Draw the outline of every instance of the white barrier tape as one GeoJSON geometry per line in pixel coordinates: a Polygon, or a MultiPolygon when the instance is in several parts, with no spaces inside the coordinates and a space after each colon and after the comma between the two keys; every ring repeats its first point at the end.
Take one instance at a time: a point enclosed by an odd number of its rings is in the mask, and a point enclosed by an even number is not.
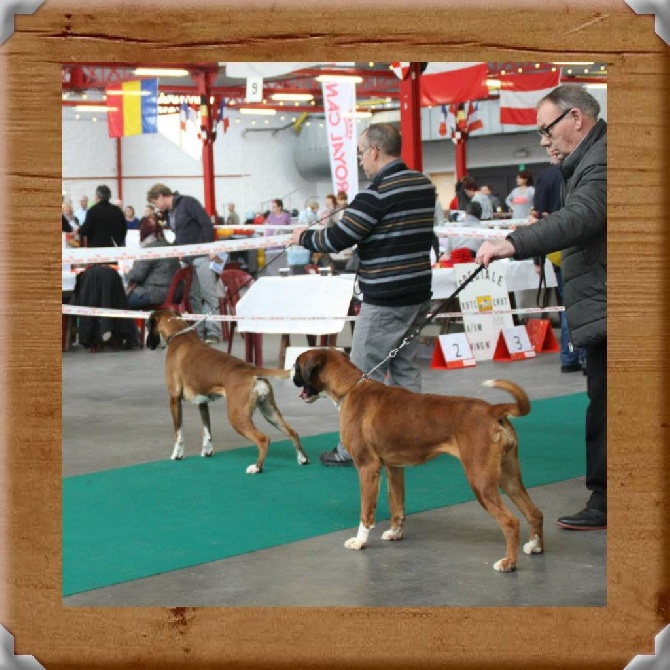
{"type": "Polygon", "coordinates": [[[129,249],[125,247],[108,247],[64,249],[62,255],[62,264],[114,263],[123,260],[156,259],[176,257],[186,257],[207,255],[221,251],[229,252],[250,250],[280,246],[284,246],[291,238],[287,235],[231,240],[220,240],[212,243],[174,246],[129,249]]]}
{"type": "Polygon", "coordinates": [[[439,237],[462,237],[480,239],[500,239],[504,238],[509,234],[510,230],[484,229],[465,227],[440,227],[435,229],[435,234],[439,237]]]}
{"type": "MultiPolygon", "coordinates": [[[[150,311],[122,310],[81,306],[62,304],[62,313],[81,316],[97,316],[115,318],[149,319],[150,311]]],[[[311,321],[332,320],[355,321],[357,316],[334,316],[249,316],[239,317],[246,321],[279,321],[286,320],[311,321]]],[[[484,312],[477,312],[467,313],[468,315],[497,314],[518,314],[552,312],[562,312],[565,308],[561,305],[542,308],[523,308],[508,310],[495,310],[484,312]]],[[[232,315],[223,315],[213,314],[206,316],[206,320],[217,321],[238,321],[238,316],[232,315]]],[[[179,316],[184,320],[191,321],[203,320],[205,316],[200,314],[190,314],[186,313],[179,316]]],[[[434,318],[444,318],[463,317],[462,312],[438,313],[434,318]]]]}

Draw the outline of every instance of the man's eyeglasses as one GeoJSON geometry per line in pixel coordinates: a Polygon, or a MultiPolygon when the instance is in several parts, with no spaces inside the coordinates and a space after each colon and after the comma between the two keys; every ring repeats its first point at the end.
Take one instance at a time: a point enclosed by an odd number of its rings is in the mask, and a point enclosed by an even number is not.
{"type": "Polygon", "coordinates": [[[538,132],[541,137],[545,137],[551,139],[552,137],[550,130],[559,123],[571,110],[571,108],[566,110],[557,118],[546,126],[538,129],[538,132]]]}
{"type": "Polygon", "coordinates": [[[357,150],[357,157],[360,159],[369,149],[373,148],[373,145],[369,145],[364,149],[361,151],[362,150],[357,150]]]}

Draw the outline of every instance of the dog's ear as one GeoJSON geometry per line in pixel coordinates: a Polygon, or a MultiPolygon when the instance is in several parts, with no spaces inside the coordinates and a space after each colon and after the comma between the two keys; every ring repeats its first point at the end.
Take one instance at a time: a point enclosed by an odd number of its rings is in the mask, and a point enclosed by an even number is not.
{"type": "Polygon", "coordinates": [[[156,314],[155,312],[152,312],[147,322],[147,334],[146,345],[149,349],[154,350],[159,346],[160,342],[160,336],[158,332],[156,314]]]}
{"type": "Polygon", "coordinates": [[[305,352],[310,355],[305,355],[306,360],[302,366],[302,376],[305,383],[313,387],[314,385],[316,374],[321,368],[324,362],[322,353],[316,350],[305,352]]]}

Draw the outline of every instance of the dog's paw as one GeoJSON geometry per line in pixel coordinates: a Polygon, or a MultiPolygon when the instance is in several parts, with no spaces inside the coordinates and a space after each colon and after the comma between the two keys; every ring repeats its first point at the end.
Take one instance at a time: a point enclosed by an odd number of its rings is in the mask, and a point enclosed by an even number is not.
{"type": "Polygon", "coordinates": [[[398,541],[402,540],[404,535],[402,529],[394,529],[392,528],[382,533],[381,538],[382,540],[391,541],[398,541]]]}
{"type": "Polygon", "coordinates": [[[528,555],[532,554],[536,554],[543,553],[543,548],[542,544],[538,535],[535,535],[531,540],[523,545],[523,552],[528,555]]]}
{"type": "Polygon", "coordinates": [[[309,464],[309,458],[304,454],[298,453],[297,457],[297,461],[299,465],[302,465],[309,464]]]}
{"type": "Polygon", "coordinates": [[[261,472],[261,470],[256,464],[252,464],[246,468],[246,473],[249,474],[257,474],[261,472]]]}
{"type": "Polygon", "coordinates": [[[211,457],[213,454],[213,449],[212,445],[207,445],[209,446],[203,446],[202,450],[201,451],[201,456],[204,457],[211,457]]]}
{"type": "Polygon", "coordinates": [[[183,450],[179,451],[174,451],[170,458],[172,460],[183,460],[184,456],[184,454],[183,450]]]}
{"type": "Polygon", "coordinates": [[[511,559],[504,558],[496,562],[493,567],[495,571],[502,572],[512,572],[516,570],[516,565],[512,563],[511,559]]]}
{"type": "Polygon", "coordinates": [[[359,550],[363,549],[366,545],[366,543],[362,542],[358,538],[354,537],[347,540],[344,544],[345,548],[353,550],[359,550]]]}

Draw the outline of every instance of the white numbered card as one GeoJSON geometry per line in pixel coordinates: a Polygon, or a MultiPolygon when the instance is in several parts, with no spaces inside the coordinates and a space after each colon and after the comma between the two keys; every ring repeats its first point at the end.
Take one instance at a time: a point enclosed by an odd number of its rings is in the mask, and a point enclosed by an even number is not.
{"type": "Polygon", "coordinates": [[[440,335],[439,340],[443,355],[448,367],[463,367],[477,365],[472,352],[465,332],[458,333],[440,335]]]}
{"type": "Polygon", "coordinates": [[[527,358],[536,357],[535,348],[531,345],[525,325],[520,325],[509,328],[503,328],[502,334],[509,353],[510,358],[514,359],[521,358],[527,358]]]}
{"type": "Polygon", "coordinates": [[[246,82],[246,94],[245,98],[246,102],[262,102],[263,98],[263,77],[247,77],[246,82]]]}

